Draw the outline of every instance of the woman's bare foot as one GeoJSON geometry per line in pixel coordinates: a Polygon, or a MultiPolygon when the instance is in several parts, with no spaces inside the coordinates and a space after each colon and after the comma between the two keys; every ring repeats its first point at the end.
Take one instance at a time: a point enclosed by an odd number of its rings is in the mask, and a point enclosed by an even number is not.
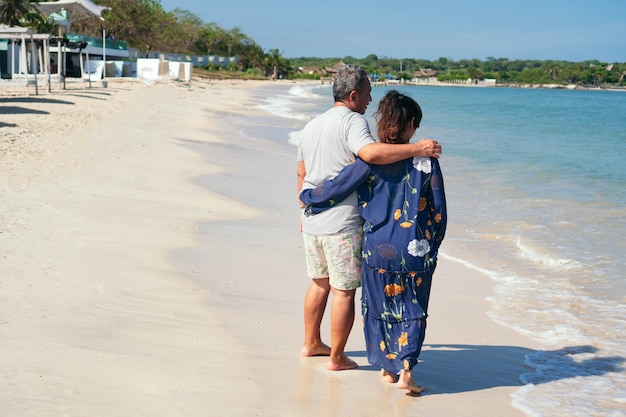
{"type": "Polygon", "coordinates": [[[394,383],[398,381],[397,375],[389,372],[384,369],[381,369],[381,377],[382,381],[389,383],[394,383]]]}
{"type": "Polygon", "coordinates": [[[425,388],[416,384],[412,377],[411,372],[412,371],[402,370],[399,377],[398,384],[398,389],[405,389],[412,393],[417,394],[421,393],[425,388]]]}
{"type": "Polygon", "coordinates": [[[326,369],[333,371],[337,371],[353,369],[357,368],[358,364],[346,356],[344,355],[341,361],[336,362],[331,359],[326,365],[326,369]]]}
{"type": "Polygon", "coordinates": [[[306,357],[321,356],[330,356],[331,348],[321,342],[320,344],[312,346],[306,346],[306,345],[301,348],[301,355],[306,357]]]}

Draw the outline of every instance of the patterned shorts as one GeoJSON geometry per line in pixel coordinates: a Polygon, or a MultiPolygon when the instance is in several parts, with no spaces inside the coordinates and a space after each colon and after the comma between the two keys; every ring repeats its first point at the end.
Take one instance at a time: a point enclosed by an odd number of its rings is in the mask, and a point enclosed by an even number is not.
{"type": "Polygon", "coordinates": [[[333,235],[316,236],[303,233],[305,253],[306,253],[307,273],[311,279],[328,278],[330,285],[334,288],[342,290],[351,290],[360,287],[362,282],[361,256],[362,228],[358,228],[333,235]]]}

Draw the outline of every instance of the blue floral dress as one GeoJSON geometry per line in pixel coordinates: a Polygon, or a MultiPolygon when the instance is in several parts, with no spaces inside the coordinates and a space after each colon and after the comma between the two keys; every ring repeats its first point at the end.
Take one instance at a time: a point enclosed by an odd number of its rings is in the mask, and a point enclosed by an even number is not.
{"type": "Polygon", "coordinates": [[[437,158],[416,158],[388,165],[369,165],[360,160],[347,167],[334,178],[315,189],[303,191],[300,197],[307,206],[304,214],[311,215],[332,206],[358,187],[359,209],[364,221],[364,231],[362,251],[363,274],[362,307],[364,330],[369,363],[394,373],[411,369],[416,365],[424,341],[431,284],[439,247],[444,238],[447,220],[446,202],[443,179],[437,158]]]}

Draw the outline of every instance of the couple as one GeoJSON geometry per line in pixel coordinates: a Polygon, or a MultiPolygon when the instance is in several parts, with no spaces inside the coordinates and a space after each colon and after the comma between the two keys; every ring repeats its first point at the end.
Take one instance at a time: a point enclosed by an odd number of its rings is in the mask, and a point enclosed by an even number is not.
{"type": "Polygon", "coordinates": [[[424,339],[428,300],[438,247],[445,231],[446,217],[443,183],[437,159],[442,149],[437,142],[430,140],[408,143],[418,126],[422,115],[417,102],[392,90],[385,96],[376,112],[380,142],[376,142],[363,115],[371,99],[371,85],[364,69],[348,65],[339,69],[333,83],[334,107],[306,125],[298,152],[298,188],[301,193],[301,207],[306,206],[302,224],[308,276],[312,279],[304,304],[305,338],[301,353],[305,356],[329,355],[328,370],[354,369],[358,365],[343,353],[354,319],[355,290],[363,283],[362,306],[369,363],[381,366],[384,381],[398,382],[398,387],[414,392],[423,390],[412,379],[411,370],[416,363],[424,339]],[[320,327],[328,296],[332,291],[331,347],[321,341],[320,327]]]}

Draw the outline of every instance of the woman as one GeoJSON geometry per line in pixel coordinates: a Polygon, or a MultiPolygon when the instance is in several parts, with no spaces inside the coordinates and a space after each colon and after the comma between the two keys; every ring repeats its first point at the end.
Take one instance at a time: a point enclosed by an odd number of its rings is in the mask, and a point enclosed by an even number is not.
{"type": "MultiPolygon", "coordinates": [[[[444,237],[447,219],[446,204],[443,179],[437,158],[414,157],[389,165],[369,165],[360,160],[342,170],[334,179],[317,188],[303,191],[300,198],[307,205],[306,214],[313,215],[339,202],[357,188],[361,215],[364,219],[362,253],[363,278],[362,301],[363,322],[369,363],[381,367],[384,381],[398,383],[398,387],[417,394],[424,389],[412,379],[412,369],[416,365],[424,341],[431,284],[439,247],[444,237]]],[[[410,97],[391,89],[382,99],[376,112],[378,136],[381,142],[397,144],[408,143],[418,129],[422,116],[420,106],[410,97]]]]}

